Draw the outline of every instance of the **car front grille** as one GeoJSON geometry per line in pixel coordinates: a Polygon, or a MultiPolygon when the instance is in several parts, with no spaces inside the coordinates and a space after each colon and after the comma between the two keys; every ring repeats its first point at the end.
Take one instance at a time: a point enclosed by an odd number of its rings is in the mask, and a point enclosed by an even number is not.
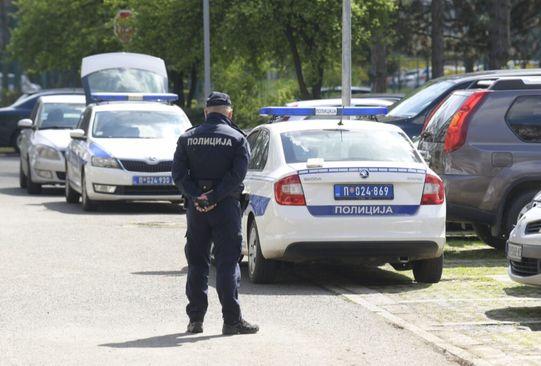
{"type": "Polygon", "coordinates": [[[527,224],[525,232],[527,234],[539,234],[541,231],[541,221],[535,221],[528,224],[527,224]]]}
{"type": "Polygon", "coordinates": [[[144,195],[156,196],[165,195],[163,196],[172,195],[180,195],[180,193],[175,186],[167,185],[163,186],[157,185],[150,185],[148,186],[117,186],[115,194],[119,195],[136,196],[146,196],[144,195]]]}
{"type": "Polygon", "coordinates": [[[528,258],[522,258],[521,262],[510,260],[510,265],[512,273],[516,275],[524,277],[536,275],[540,273],[539,266],[540,262],[538,259],[528,258]]]}
{"type": "Polygon", "coordinates": [[[155,164],[148,164],[147,162],[138,160],[121,160],[120,162],[125,169],[129,171],[136,172],[158,173],[161,172],[170,172],[172,168],[172,161],[162,161],[155,164]]]}

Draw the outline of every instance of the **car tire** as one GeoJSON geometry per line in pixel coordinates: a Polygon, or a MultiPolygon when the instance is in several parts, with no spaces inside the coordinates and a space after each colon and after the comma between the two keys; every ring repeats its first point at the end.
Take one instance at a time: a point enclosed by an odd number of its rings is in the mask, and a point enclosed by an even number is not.
{"type": "Polygon", "coordinates": [[[86,181],[84,173],[82,174],[81,185],[81,201],[83,210],[88,212],[97,210],[97,206],[96,201],[93,200],[88,197],[87,189],[86,185],[86,181]]]}
{"type": "MultiPolygon", "coordinates": [[[[70,183],[69,182],[68,174],[66,174],[65,189],[65,198],[67,203],[69,204],[73,204],[78,203],[80,198],[80,194],[72,188],[70,183]]],[[[67,173],[67,169],[66,167],[66,171],[67,173]]]]}
{"type": "Polygon", "coordinates": [[[31,170],[29,162],[27,160],[28,173],[26,176],[26,188],[28,193],[31,194],[40,194],[42,190],[42,188],[41,184],[35,183],[33,181],[31,175],[31,170]]]}
{"type": "MultiPolygon", "coordinates": [[[[529,190],[531,191],[526,191],[517,196],[515,196],[510,204],[507,209],[503,221],[504,227],[503,225],[502,231],[505,235],[505,239],[508,238],[510,233],[518,221],[519,217],[531,202],[536,194],[537,194],[538,190],[529,190]]],[[[501,248],[504,249],[505,245],[501,248]]]]}
{"type": "Polygon", "coordinates": [[[23,164],[22,160],[20,160],[19,173],[19,187],[25,189],[27,186],[27,178],[24,172],[23,168],[23,164]]]}
{"type": "Polygon", "coordinates": [[[416,282],[421,283],[437,283],[441,280],[443,268],[443,262],[444,258],[443,254],[436,258],[414,261],[413,264],[413,274],[416,282]]]}
{"type": "Polygon", "coordinates": [[[252,220],[249,227],[248,244],[248,272],[250,281],[257,284],[265,284],[274,282],[277,268],[277,262],[270,260],[264,258],[262,254],[259,237],[257,226],[255,220],[252,220]]]}
{"type": "Polygon", "coordinates": [[[502,238],[494,237],[491,233],[491,228],[489,225],[477,223],[475,223],[472,225],[476,234],[479,239],[488,245],[496,249],[505,249],[506,239],[502,238]]]}

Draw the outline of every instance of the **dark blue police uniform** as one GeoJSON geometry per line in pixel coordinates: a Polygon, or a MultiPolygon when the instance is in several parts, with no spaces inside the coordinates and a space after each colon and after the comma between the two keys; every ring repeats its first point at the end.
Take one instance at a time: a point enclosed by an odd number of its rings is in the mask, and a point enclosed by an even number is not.
{"type": "Polygon", "coordinates": [[[173,180],[188,200],[187,211],[187,242],[185,250],[189,268],[187,278],[186,291],[189,302],[186,310],[191,322],[202,322],[206,313],[208,305],[207,297],[211,242],[214,242],[217,274],[216,287],[222,307],[224,324],[235,324],[242,320],[238,297],[238,289],[240,282],[240,271],[238,263],[241,253],[242,238],[241,229],[241,210],[239,198],[242,192],[242,182],[246,174],[250,155],[249,147],[244,134],[225,116],[219,113],[209,113],[204,124],[189,130],[179,138],[172,168],[173,180]],[[215,208],[207,212],[199,212],[195,207],[194,200],[209,189],[207,196],[209,205],[217,204],[215,208]]]}

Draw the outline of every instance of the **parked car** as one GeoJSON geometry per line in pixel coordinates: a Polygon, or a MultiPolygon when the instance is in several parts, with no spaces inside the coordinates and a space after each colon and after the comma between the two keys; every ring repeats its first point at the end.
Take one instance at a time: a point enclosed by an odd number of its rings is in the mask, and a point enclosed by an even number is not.
{"type": "Polygon", "coordinates": [[[72,140],[66,152],[66,173],[65,198],[68,203],[78,203],[80,197],[83,209],[87,211],[95,210],[102,201],[163,201],[182,202],[182,197],[171,178],[171,167],[177,140],[191,125],[185,113],[177,105],[169,105],[168,101],[175,100],[178,96],[167,93],[168,80],[165,65],[162,59],[146,55],[129,53],[109,53],[90,56],[83,59],[81,70],[82,82],[88,104],[76,129],[70,132],[72,140]]]}
{"type": "Polygon", "coordinates": [[[508,272],[511,279],[519,283],[530,285],[541,286],[541,191],[534,196],[532,207],[520,217],[514,229],[511,231],[507,245],[507,257],[509,261],[508,272]]]}
{"type": "Polygon", "coordinates": [[[35,105],[40,96],[60,94],[82,94],[82,89],[50,89],[40,91],[34,94],[31,94],[19,99],[14,103],[8,107],[0,108],[0,147],[14,147],[18,152],[18,142],[20,131],[17,124],[20,119],[30,118],[35,105]]]}
{"type": "Polygon", "coordinates": [[[529,208],[529,204],[541,185],[541,77],[525,77],[518,78],[502,78],[492,82],[488,89],[458,91],[451,94],[431,117],[420,139],[418,148],[428,161],[431,168],[442,177],[446,185],[448,221],[471,222],[478,236],[489,245],[503,249],[508,236],[519,216],[529,208]]]}
{"type": "Polygon", "coordinates": [[[72,95],[49,95],[40,97],[32,114],[32,118],[19,120],[19,127],[21,131],[21,137],[19,142],[20,156],[20,168],[19,172],[20,188],[26,188],[29,194],[36,194],[41,192],[42,185],[49,184],[65,184],[65,169],[66,163],[64,157],[65,151],[70,141],[70,132],[77,124],[85,107],[85,100],[84,95],[70,94],[72,95]]]}
{"type": "MultiPolygon", "coordinates": [[[[362,263],[376,266],[390,263],[398,269],[413,269],[415,280],[430,283],[440,281],[443,262],[443,249],[445,242],[445,202],[443,182],[427,166],[404,133],[397,127],[369,121],[346,120],[341,123],[334,118],[306,122],[298,121],[274,122],[256,127],[247,138],[253,153],[244,184],[251,199],[241,222],[245,235],[242,253],[248,256],[248,271],[250,279],[257,283],[272,282],[280,261],[300,262],[317,260],[362,263]]],[[[262,114],[275,115],[271,108],[263,108],[262,114]]]]}
{"type": "Polygon", "coordinates": [[[379,121],[393,124],[403,129],[410,138],[415,139],[420,135],[426,118],[432,110],[436,106],[453,91],[463,89],[470,89],[485,88],[493,81],[502,77],[519,76],[541,75],[541,69],[525,69],[523,70],[496,70],[457,75],[443,77],[431,81],[427,83],[420,88],[409,97],[394,105],[387,115],[378,119],[379,121]]]}

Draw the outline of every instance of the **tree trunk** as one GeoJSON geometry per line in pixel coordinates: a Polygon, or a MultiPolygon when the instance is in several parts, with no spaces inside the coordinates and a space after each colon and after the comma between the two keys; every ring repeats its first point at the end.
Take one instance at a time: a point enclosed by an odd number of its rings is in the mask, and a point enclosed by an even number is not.
{"type": "Polygon", "coordinates": [[[317,67],[318,72],[317,77],[317,79],[312,87],[312,95],[313,99],[321,99],[321,90],[323,82],[324,71],[324,67],[323,67],[320,62],[317,67]]]}
{"type": "Polygon", "coordinates": [[[2,82],[0,85],[0,92],[2,88],[3,89],[7,90],[8,86],[8,82],[9,64],[7,61],[7,54],[6,50],[9,39],[9,31],[8,16],[7,12],[9,4],[8,0],[0,0],[0,65],[1,69],[0,71],[3,75],[2,82]]]}
{"type": "Polygon", "coordinates": [[[510,43],[510,19],[511,5],[510,0],[500,0],[496,2],[490,2],[489,12],[490,16],[489,35],[489,69],[499,69],[504,66],[505,66],[508,60],[510,43]]]}
{"type": "Polygon", "coordinates": [[[432,55],[432,78],[436,78],[444,75],[444,5],[443,0],[432,0],[431,6],[432,22],[431,37],[432,47],[431,51],[432,55]]]}
{"type": "Polygon", "coordinates": [[[293,60],[298,83],[301,96],[302,99],[309,99],[310,95],[304,77],[302,68],[302,64],[296,42],[293,36],[293,31],[290,25],[286,25],[284,32],[289,44],[291,53],[293,60]]]}
{"type": "Polygon", "coordinates": [[[372,40],[372,46],[370,52],[371,69],[370,72],[372,92],[377,93],[382,93],[386,92],[387,85],[386,80],[387,76],[387,72],[386,55],[387,51],[386,46],[382,40],[383,38],[379,30],[373,34],[372,40]]]}
{"type": "Polygon", "coordinates": [[[173,83],[173,93],[177,94],[179,98],[177,101],[177,104],[184,109],[185,105],[184,86],[184,82],[183,78],[184,76],[182,72],[178,72],[173,70],[170,71],[170,76],[173,83]]]}
{"type": "Polygon", "coordinates": [[[474,66],[475,58],[466,51],[463,56],[463,61],[466,74],[474,71],[474,66]]]}
{"type": "MultiPolygon", "coordinates": [[[[196,88],[198,80],[197,65],[198,64],[194,62],[191,69],[190,76],[190,85],[187,98],[186,99],[186,105],[185,103],[186,108],[191,109],[192,102],[193,98],[194,100],[196,88]]],[[[206,95],[205,98],[207,97],[206,95]]]]}

